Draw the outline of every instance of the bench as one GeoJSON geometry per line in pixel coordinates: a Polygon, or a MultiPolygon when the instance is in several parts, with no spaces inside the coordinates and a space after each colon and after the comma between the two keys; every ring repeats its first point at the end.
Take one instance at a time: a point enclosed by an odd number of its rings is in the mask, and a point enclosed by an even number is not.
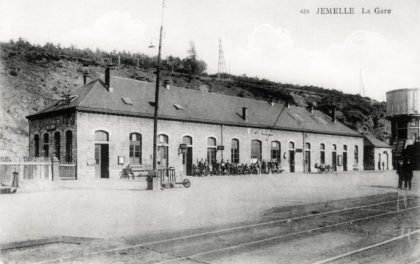
{"type": "Polygon", "coordinates": [[[272,168],[271,171],[273,173],[280,173],[284,172],[284,169],[280,166],[277,168],[272,168]]]}
{"type": "Polygon", "coordinates": [[[145,177],[149,174],[149,170],[143,165],[137,165],[129,164],[127,167],[122,170],[121,178],[128,178],[129,180],[130,176],[133,180],[136,177],[145,177]]]}

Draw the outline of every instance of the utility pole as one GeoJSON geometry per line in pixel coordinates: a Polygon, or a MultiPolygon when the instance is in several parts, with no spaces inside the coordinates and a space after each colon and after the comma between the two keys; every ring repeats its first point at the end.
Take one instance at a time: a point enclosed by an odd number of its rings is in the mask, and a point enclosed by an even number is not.
{"type": "Polygon", "coordinates": [[[220,38],[219,41],[219,49],[218,66],[218,71],[217,75],[219,79],[221,75],[221,74],[226,73],[226,65],[224,57],[224,51],[223,53],[222,42],[220,38]]]}
{"type": "Polygon", "coordinates": [[[164,9],[165,5],[165,0],[162,0],[162,5],[161,24],[160,28],[159,45],[158,50],[157,67],[156,78],[155,99],[154,120],[154,124],[153,145],[153,170],[155,173],[155,178],[157,175],[157,124],[158,120],[159,100],[160,76],[161,51],[162,44],[163,22],[164,9]]]}
{"type": "Polygon", "coordinates": [[[359,74],[359,93],[362,97],[365,96],[364,82],[363,79],[362,73],[362,69],[360,69],[359,74]]]}

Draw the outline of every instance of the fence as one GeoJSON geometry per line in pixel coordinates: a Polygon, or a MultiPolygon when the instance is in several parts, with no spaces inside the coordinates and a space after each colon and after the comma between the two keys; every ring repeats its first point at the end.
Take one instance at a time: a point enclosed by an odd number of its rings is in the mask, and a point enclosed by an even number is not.
{"type": "Polygon", "coordinates": [[[12,181],[13,172],[19,172],[19,181],[51,180],[77,180],[76,167],[76,163],[61,163],[55,157],[52,161],[50,158],[28,157],[19,158],[11,157],[0,157],[0,184],[6,185],[10,185],[12,181]]]}
{"type": "Polygon", "coordinates": [[[39,180],[52,180],[52,172],[51,167],[52,163],[50,159],[46,158],[22,157],[24,158],[0,157],[0,184],[9,185],[12,181],[12,176],[13,172],[18,172],[20,181],[39,180]]]}
{"type": "Polygon", "coordinates": [[[72,163],[61,163],[58,165],[59,169],[59,174],[60,180],[75,180],[77,179],[76,174],[76,164],[72,163]]]}

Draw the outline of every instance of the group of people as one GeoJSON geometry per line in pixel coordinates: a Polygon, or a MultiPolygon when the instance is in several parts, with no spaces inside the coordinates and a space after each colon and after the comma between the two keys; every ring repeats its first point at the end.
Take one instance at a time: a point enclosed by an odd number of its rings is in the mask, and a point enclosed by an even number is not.
{"type": "Polygon", "coordinates": [[[397,163],[397,167],[396,169],[398,176],[398,188],[401,189],[407,189],[411,190],[413,174],[413,166],[412,162],[410,158],[404,157],[403,159],[399,159],[397,163]]]}
{"type": "Polygon", "coordinates": [[[267,162],[264,160],[249,164],[230,163],[228,159],[225,163],[223,160],[220,162],[216,160],[210,163],[206,160],[201,159],[201,160],[197,162],[197,165],[193,165],[194,176],[220,175],[236,175],[257,174],[261,174],[276,173],[283,172],[278,162],[267,162]]]}

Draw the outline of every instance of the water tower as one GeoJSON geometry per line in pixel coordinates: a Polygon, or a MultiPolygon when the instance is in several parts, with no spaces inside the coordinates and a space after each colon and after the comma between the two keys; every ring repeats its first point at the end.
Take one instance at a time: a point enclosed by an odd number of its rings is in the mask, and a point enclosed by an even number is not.
{"type": "Polygon", "coordinates": [[[387,97],[386,115],[387,119],[391,121],[392,134],[390,143],[393,148],[393,156],[394,162],[406,154],[413,158],[416,170],[420,170],[420,141],[419,143],[420,128],[419,124],[420,120],[420,88],[409,88],[407,89],[399,89],[390,91],[386,93],[387,97]]]}

